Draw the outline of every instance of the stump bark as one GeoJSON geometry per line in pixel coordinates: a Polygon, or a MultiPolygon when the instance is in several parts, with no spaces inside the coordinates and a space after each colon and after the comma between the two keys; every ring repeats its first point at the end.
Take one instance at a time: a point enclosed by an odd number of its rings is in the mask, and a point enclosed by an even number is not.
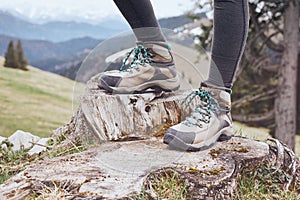
{"type": "Polygon", "coordinates": [[[190,107],[185,109],[181,104],[183,100],[192,90],[186,91],[170,92],[168,93],[162,92],[158,94],[152,92],[141,94],[131,94],[121,95],[109,94],[97,87],[98,74],[88,82],[85,92],[78,96],[79,102],[79,107],[77,112],[73,117],[70,123],[61,128],[57,129],[54,133],[54,135],[59,135],[63,133],[70,135],[74,138],[79,138],[82,140],[93,141],[98,140],[99,144],[104,141],[119,140],[131,138],[144,138],[161,135],[164,130],[170,126],[178,123],[197,105],[197,99],[191,102],[190,107]]]}
{"type": "MultiPolygon", "coordinates": [[[[286,189],[293,185],[299,185],[299,161],[293,152],[276,140],[269,144],[264,142],[238,136],[234,136],[218,142],[210,149],[198,152],[187,152],[171,149],[163,143],[161,137],[167,127],[180,121],[190,110],[183,110],[181,102],[188,92],[164,93],[157,95],[152,93],[124,95],[109,95],[98,89],[96,84],[97,76],[88,83],[87,93],[80,97],[80,105],[77,112],[69,123],[55,131],[55,136],[65,135],[66,139],[61,145],[67,146],[77,140],[98,141],[98,146],[80,153],[44,160],[32,165],[0,186],[0,199],[28,199],[32,194],[39,195],[49,192],[56,192],[63,195],[62,199],[137,199],[138,194],[145,193],[151,199],[157,199],[157,195],[153,187],[153,180],[165,173],[176,172],[183,181],[187,189],[188,199],[232,199],[237,189],[237,180],[240,173],[245,169],[254,169],[263,164],[269,164],[274,165],[290,174],[290,178],[286,184],[286,189]]],[[[191,104],[191,109],[198,103],[194,100],[191,104]]]]}

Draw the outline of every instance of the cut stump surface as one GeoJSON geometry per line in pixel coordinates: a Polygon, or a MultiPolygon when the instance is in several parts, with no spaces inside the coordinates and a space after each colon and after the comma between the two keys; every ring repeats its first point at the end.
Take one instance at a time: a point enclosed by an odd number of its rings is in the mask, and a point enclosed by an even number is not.
{"type": "Polygon", "coordinates": [[[266,161],[270,157],[269,146],[265,143],[241,137],[232,137],[230,140],[219,142],[212,148],[201,152],[184,152],[171,149],[160,140],[154,138],[145,140],[121,142],[108,142],[103,144],[96,148],[80,153],[48,160],[41,162],[30,167],[24,171],[6,182],[0,188],[0,194],[4,197],[19,197],[32,191],[39,191],[54,184],[58,185],[68,193],[70,197],[83,198],[88,198],[92,199],[98,197],[106,199],[121,199],[127,197],[131,197],[135,194],[140,194],[142,190],[147,185],[151,184],[151,177],[168,169],[171,169],[179,173],[183,178],[188,187],[189,193],[193,198],[198,199],[209,197],[218,197],[221,199],[230,199],[235,192],[237,175],[242,167],[254,167],[259,165],[266,161]]]}

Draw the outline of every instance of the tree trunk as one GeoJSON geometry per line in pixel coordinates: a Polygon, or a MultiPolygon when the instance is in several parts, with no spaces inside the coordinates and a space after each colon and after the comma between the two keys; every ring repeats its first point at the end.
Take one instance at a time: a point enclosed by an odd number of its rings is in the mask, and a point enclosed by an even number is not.
{"type": "Polygon", "coordinates": [[[284,50],[278,85],[278,94],[275,103],[275,120],[276,124],[275,137],[287,144],[290,148],[294,149],[295,147],[296,121],[297,103],[297,75],[298,43],[299,21],[299,0],[290,0],[287,8],[284,14],[284,50]]]}
{"type": "MultiPolygon", "coordinates": [[[[298,52],[298,71],[297,80],[298,78],[297,83],[298,81],[297,86],[297,129],[296,133],[299,134],[300,134],[300,52],[298,52]]],[[[300,43],[299,45],[299,50],[300,48],[300,43]]]]}

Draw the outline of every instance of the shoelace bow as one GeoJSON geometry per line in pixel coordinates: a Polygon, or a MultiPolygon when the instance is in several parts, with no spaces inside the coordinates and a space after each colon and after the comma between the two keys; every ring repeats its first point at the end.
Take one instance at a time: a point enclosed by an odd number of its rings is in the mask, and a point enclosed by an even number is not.
{"type": "Polygon", "coordinates": [[[151,63],[152,61],[151,59],[154,55],[148,52],[148,48],[146,48],[142,45],[138,45],[138,46],[132,49],[128,54],[124,60],[120,69],[120,71],[127,71],[128,69],[124,69],[132,53],[134,53],[134,56],[132,60],[129,64],[129,69],[135,68],[138,68],[139,66],[139,64],[151,63]]]}
{"type": "Polygon", "coordinates": [[[221,110],[217,99],[212,96],[212,92],[207,91],[202,89],[203,88],[199,88],[199,90],[194,91],[187,95],[181,104],[183,104],[182,105],[186,103],[185,109],[190,106],[191,103],[193,99],[197,96],[199,96],[201,102],[196,108],[182,123],[188,126],[192,126],[197,125],[195,126],[203,127],[202,126],[201,122],[206,124],[210,123],[211,116],[212,116],[211,112],[217,112],[221,110]],[[200,114],[200,116],[195,114],[200,114]]]}

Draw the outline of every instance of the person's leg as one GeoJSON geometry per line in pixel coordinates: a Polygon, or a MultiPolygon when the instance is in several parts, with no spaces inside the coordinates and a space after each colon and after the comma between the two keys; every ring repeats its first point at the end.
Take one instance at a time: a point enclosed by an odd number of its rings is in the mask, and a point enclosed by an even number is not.
{"type": "Polygon", "coordinates": [[[171,52],[170,46],[167,43],[163,35],[160,27],[154,13],[150,0],[114,0],[117,6],[130,25],[137,39],[137,46],[127,55],[122,64],[120,64],[119,74],[109,70],[99,77],[98,86],[110,92],[121,93],[128,93],[143,92],[149,89],[156,92],[167,91],[173,91],[178,89],[180,85],[179,78],[176,72],[175,66],[171,52]]]}
{"type": "Polygon", "coordinates": [[[154,13],[154,11],[151,3],[150,0],[114,0],[115,3],[131,27],[138,41],[143,42],[149,42],[156,41],[165,42],[165,39],[162,33],[161,29],[154,13]]]}
{"type": "Polygon", "coordinates": [[[217,141],[221,134],[228,133],[232,133],[232,121],[230,113],[231,102],[230,95],[233,79],[244,49],[247,35],[248,23],[248,4],[247,0],[214,0],[214,31],[212,51],[212,61],[208,80],[202,83],[200,88],[187,97],[188,104],[194,97],[199,97],[201,102],[191,114],[182,122],[168,129],[164,136],[164,143],[168,144],[171,146],[185,150],[194,151],[202,150],[211,146],[217,141]]]}
{"type": "Polygon", "coordinates": [[[234,76],[244,50],[245,45],[248,31],[248,4],[247,0],[214,0],[214,25],[211,64],[209,76],[208,80],[204,83],[211,84],[214,86],[225,87],[230,89],[232,88],[234,76]]]}

